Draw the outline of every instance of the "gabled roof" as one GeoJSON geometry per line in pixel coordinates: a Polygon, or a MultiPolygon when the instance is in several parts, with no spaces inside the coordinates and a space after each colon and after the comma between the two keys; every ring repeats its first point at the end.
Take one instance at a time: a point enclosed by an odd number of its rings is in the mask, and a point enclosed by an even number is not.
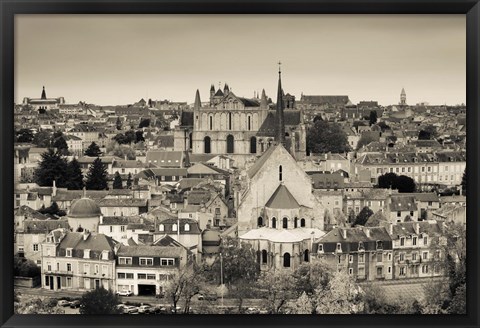
{"type": "Polygon", "coordinates": [[[299,208],[300,206],[294,197],[290,192],[286,186],[281,183],[268,201],[265,206],[269,208],[282,209],[292,209],[299,208]]]}
{"type": "Polygon", "coordinates": [[[180,258],[182,254],[182,248],[185,249],[184,247],[159,246],[143,245],[133,246],[129,246],[121,245],[117,252],[117,256],[140,256],[163,257],[167,257],[180,258]]]}
{"type": "Polygon", "coordinates": [[[282,229],[276,229],[265,227],[261,227],[263,228],[253,229],[242,235],[239,239],[254,240],[268,240],[274,242],[284,243],[299,242],[309,239],[311,239],[313,234],[313,238],[318,238],[322,237],[325,233],[319,229],[309,228],[282,229]]]}
{"type": "Polygon", "coordinates": [[[391,196],[390,210],[393,211],[416,211],[417,207],[415,202],[415,198],[411,196],[407,196],[403,197],[399,196],[391,196]]]}
{"type": "Polygon", "coordinates": [[[90,233],[85,241],[83,237],[84,233],[82,232],[68,232],[62,240],[60,244],[60,248],[71,248],[80,250],[84,250],[88,249],[92,251],[101,251],[105,250],[112,251],[114,247],[117,243],[110,237],[103,234],[97,233],[90,233]]]}
{"type": "MultiPolygon", "coordinates": [[[[276,112],[270,111],[260,127],[256,135],[266,137],[275,137],[275,130],[277,122],[276,112]]],[[[301,112],[297,110],[284,110],[284,118],[285,126],[296,126],[300,124],[301,120],[301,112]]]]}
{"type": "Polygon", "coordinates": [[[204,163],[197,163],[187,169],[188,174],[198,174],[213,175],[224,174],[228,174],[228,173],[215,167],[203,164],[204,163]]]}
{"type": "Polygon", "coordinates": [[[275,150],[276,148],[280,146],[281,145],[273,145],[268,148],[256,161],[249,169],[248,172],[249,177],[252,178],[261,168],[269,158],[275,150]]]}

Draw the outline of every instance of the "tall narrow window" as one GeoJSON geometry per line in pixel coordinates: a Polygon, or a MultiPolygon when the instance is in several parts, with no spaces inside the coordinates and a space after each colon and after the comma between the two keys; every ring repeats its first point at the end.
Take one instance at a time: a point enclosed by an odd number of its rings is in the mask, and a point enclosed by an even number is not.
{"type": "Polygon", "coordinates": [[[309,251],[307,248],[304,252],[304,260],[305,262],[309,262],[309,251]]]}
{"type": "Polygon", "coordinates": [[[286,229],[288,228],[288,218],[284,217],[283,220],[283,228],[286,229]]]}
{"type": "Polygon", "coordinates": [[[250,142],[250,153],[252,154],[256,154],[257,150],[256,147],[257,149],[257,142],[256,137],[252,136],[254,137],[251,137],[250,142]]]}
{"type": "Polygon", "coordinates": [[[249,115],[248,117],[247,128],[249,132],[251,129],[251,118],[249,115]]]}
{"type": "Polygon", "coordinates": [[[211,115],[209,118],[209,129],[212,130],[213,130],[213,118],[211,115]]]}
{"type": "Polygon", "coordinates": [[[283,179],[282,173],[283,175],[282,169],[282,165],[280,165],[279,168],[279,181],[282,181],[283,179]]]}
{"type": "Polygon", "coordinates": [[[267,256],[268,254],[266,250],[262,250],[262,264],[267,264],[268,256],[267,256]]]}
{"type": "Polygon", "coordinates": [[[291,257],[289,253],[285,253],[283,257],[283,266],[286,267],[290,267],[290,257],[291,257]]]}
{"type": "Polygon", "coordinates": [[[263,225],[263,219],[262,217],[258,217],[257,221],[257,225],[258,227],[262,227],[263,225]]]}
{"type": "Polygon", "coordinates": [[[276,228],[276,219],[274,216],[272,219],[272,228],[276,228]]]}
{"type": "Polygon", "coordinates": [[[204,139],[204,153],[211,153],[211,141],[210,137],[206,136],[204,139]]]}
{"type": "Polygon", "coordinates": [[[232,130],[232,113],[229,113],[228,116],[228,122],[229,130],[232,130]]]}
{"type": "Polygon", "coordinates": [[[303,227],[307,226],[306,225],[306,222],[304,218],[302,218],[300,222],[300,226],[303,227]]]}
{"type": "Polygon", "coordinates": [[[227,138],[226,143],[227,141],[227,153],[234,153],[234,137],[232,135],[228,135],[227,138]]]}

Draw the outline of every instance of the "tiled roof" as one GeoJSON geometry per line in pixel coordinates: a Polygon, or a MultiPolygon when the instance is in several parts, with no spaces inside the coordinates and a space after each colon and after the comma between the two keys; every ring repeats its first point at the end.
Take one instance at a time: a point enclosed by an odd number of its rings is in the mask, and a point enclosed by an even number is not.
{"type": "Polygon", "coordinates": [[[142,207],[147,206],[147,200],[143,199],[107,199],[105,198],[97,201],[97,205],[100,207],[142,207]]]}
{"type": "Polygon", "coordinates": [[[37,233],[43,234],[59,228],[63,228],[67,229],[70,228],[67,219],[51,220],[34,220],[28,219],[23,221],[24,231],[26,233],[34,234],[37,233]]]}
{"type": "Polygon", "coordinates": [[[208,182],[208,179],[204,178],[184,178],[180,180],[178,187],[178,189],[182,190],[186,189],[190,189],[197,186],[202,183],[208,182]]]}
{"type": "Polygon", "coordinates": [[[259,101],[255,99],[251,99],[238,97],[236,98],[241,101],[245,107],[258,107],[260,106],[260,102],[259,101]]]}
{"type": "MultiPolygon", "coordinates": [[[[275,128],[277,123],[276,112],[270,111],[267,115],[266,119],[264,120],[257,133],[257,136],[270,137],[275,137],[275,128]]],[[[285,126],[296,126],[300,124],[301,120],[301,112],[297,110],[284,110],[284,118],[285,126]]]]}
{"type": "Polygon", "coordinates": [[[152,245],[147,246],[143,245],[133,246],[129,246],[121,245],[117,252],[117,256],[140,256],[163,257],[169,257],[178,258],[182,256],[182,247],[160,246],[150,246],[152,245]]]}
{"type": "Polygon", "coordinates": [[[298,202],[290,192],[286,186],[281,183],[276,190],[267,202],[265,206],[269,208],[282,209],[293,209],[301,207],[298,202]]]}
{"type": "Polygon", "coordinates": [[[211,193],[209,191],[199,190],[193,190],[189,192],[187,196],[188,204],[197,204],[195,205],[205,204],[209,201],[211,197],[211,193]]]}
{"type": "MultiPolygon", "coordinates": [[[[83,197],[83,191],[81,190],[75,190],[57,189],[57,192],[56,196],[51,197],[53,201],[72,201],[76,199],[79,199],[83,197]]],[[[108,193],[108,191],[104,190],[86,190],[86,194],[87,198],[92,198],[90,199],[98,200],[104,198],[108,193]]]]}
{"type": "Polygon", "coordinates": [[[24,205],[21,205],[15,212],[15,216],[27,216],[28,218],[32,218],[38,220],[46,220],[49,218],[48,217],[35,210],[34,210],[28,206],[24,205]]]}
{"type": "Polygon", "coordinates": [[[142,161],[132,160],[115,160],[113,163],[112,167],[115,169],[116,168],[143,168],[145,167],[145,163],[140,162],[142,161]]]}
{"type": "Polygon", "coordinates": [[[183,167],[184,155],[184,151],[169,151],[153,150],[149,150],[146,155],[146,162],[155,164],[159,167],[183,167]]]}
{"type": "Polygon", "coordinates": [[[101,251],[105,250],[112,251],[116,243],[112,238],[103,234],[95,233],[91,233],[85,241],[83,237],[84,232],[68,232],[62,240],[59,247],[63,249],[72,248],[78,250],[82,250],[101,251]]]}
{"type": "Polygon", "coordinates": [[[248,174],[250,178],[254,178],[253,177],[263,166],[277,147],[280,147],[280,145],[272,145],[262,154],[248,170],[248,174]]]}
{"type": "Polygon", "coordinates": [[[390,210],[394,212],[399,211],[416,211],[417,207],[415,202],[415,198],[411,196],[397,196],[397,195],[391,197],[390,210]]]}
{"type": "Polygon", "coordinates": [[[190,127],[194,125],[194,115],[193,111],[182,111],[181,115],[180,116],[180,126],[185,127],[190,127]]]}
{"type": "Polygon", "coordinates": [[[169,218],[156,222],[157,226],[155,227],[155,231],[159,233],[176,235],[179,232],[173,230],[173,225],[179,225],[180,229],[179,230],[180,234],[200,234],[201,232],[197,221],[193,219],[189,219],[183,218],[179,219],[175,218],[169,218]],[[162,223],[165,229],[162,231],[159,230],[159,227],[162,223]],[[185,224],[189,224],[189,229],[187,232],[185,229],[185,224]]]}
{"type": "Polygon", "coordinates": [[[423,202],[439,202],[440,200],[437,194],[433,192],[428,192],[430,193],[402,193],[396,194],[396,196],[401,197],[414,197],[415,200],[423,202]]]}
{"type": "Polygon", "coordinates": [[[321,105],[325,104],[334,105],[346,105],[349,101],[349,100],[348,96],[326,95],[302,95],[301,97],[301,101],[305,103],[307,103],[315,105],[321,105]]]}

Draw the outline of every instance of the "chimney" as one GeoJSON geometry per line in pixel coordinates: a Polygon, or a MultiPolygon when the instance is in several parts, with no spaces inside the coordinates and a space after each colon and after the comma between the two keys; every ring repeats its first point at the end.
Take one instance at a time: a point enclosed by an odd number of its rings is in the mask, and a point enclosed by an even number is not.
{"type": "Polygon", "coordinates": [[[86,229],[85,228],[83,235],[83,239],[85,242],[88,238],[90,234],[90,232],[86,229]]]}
{"type": "Polygon", "coordinates": [[[347,239],[347,230],[345,229],[340,229],[342,234],[343,239],[347,239]]]}
{"type": "Polygon", "coordinates": [[[370,229],[366,227],[364,227],[364,232],[369,239],[370,237],[370,229]]]}
{"type": "Polygon", "coordinates": [[[100,224],[103,224],[103,215],[100,215],[100,224]]]}
{"type": "Polygon", "coordinates": [[[418,236],[420,233],[420,227],[419,222],[415,222],[414,227],[415,232],[418,236]]]}
{"type": "Polygon", "coordinates": [[[52,190],[52,196],[55,197],[56,195],[57,189],[56,185],[56,181],[54,180],[53,179],[52,190]]]}

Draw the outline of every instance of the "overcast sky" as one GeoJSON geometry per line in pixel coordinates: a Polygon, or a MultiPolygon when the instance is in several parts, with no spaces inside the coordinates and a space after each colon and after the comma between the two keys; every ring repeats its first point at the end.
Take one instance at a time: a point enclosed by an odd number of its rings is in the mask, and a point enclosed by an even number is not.
{"type": "Polygon", "coordinates": [[[458,104],[466,101],[466,39],[465,15],[202,15],[17,15],[15,29],[15,99],[18,103],[25,97],[40,97],[42,86],[46,87],[48,97],[65,97],[66,103],[76,103],[80,100],[101,105],[128,104],[146,98],[193,102],[196,89],[200,89],[201,101],[208,101],[210,85],[227,82],[237,96],[253,97],[254,91],[266,90],[268,97],[276,98],[278,60],[282,61],[282,80],[284,91],[293,94],[299,99],[302,93],[306,95],[348,95],[354,104],[362,100],[375,100],[384,105],[398,103],[401,89],[405,88],[409,105],[424,101],[434,104],[458,104]]]}

